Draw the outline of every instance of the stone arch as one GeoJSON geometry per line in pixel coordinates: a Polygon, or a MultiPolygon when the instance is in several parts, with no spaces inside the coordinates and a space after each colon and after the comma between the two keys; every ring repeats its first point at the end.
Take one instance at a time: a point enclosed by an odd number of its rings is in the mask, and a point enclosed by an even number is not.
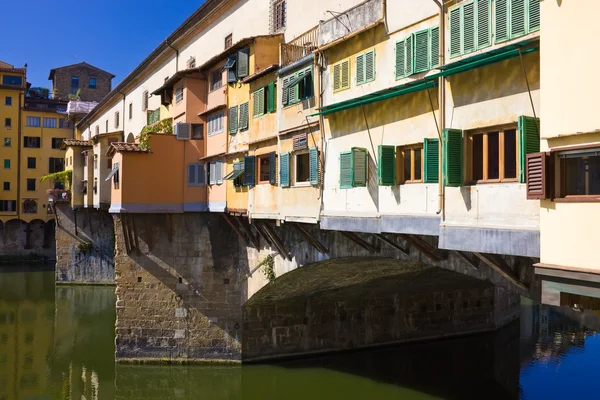
{"type": "Polygon", "coordinates": [[[134,143],[135,141],[135,139],[133,133],[130,132],[127,136],[126,141],[128,143],[134,143]]]}

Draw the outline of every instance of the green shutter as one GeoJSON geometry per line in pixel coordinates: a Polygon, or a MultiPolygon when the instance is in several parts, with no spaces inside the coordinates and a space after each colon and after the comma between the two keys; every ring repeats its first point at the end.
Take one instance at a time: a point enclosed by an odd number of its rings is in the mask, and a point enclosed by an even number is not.
{"type": "Polygon", "coordinates": [[[435,138],[436,139],[424,139],[424,183],[439,183],[439,139],[435,138]]]}
{"type": "Polygon", "coordinates": [[[353,172],[352,159],[353,155],[352,151],[347,151],[349,152],[344,152],[340,153],[340,188],[345,189],[352,188],[353,184],[353,172]]]}
{"type": "Polygon", "coordinates": [[[319,153],[317,147],[311,147],[309,151],[309,177],[311,185],[319,185],[319,153]]]}
{"type": "Polygon", "coordinates": [[[475,5],[472,1],[471,3],[467,3],[462,6],[462,54],[469,53],[475,51],[476,47],[475,12],[475,5]]]}
{"type": "Polygon", "coordinates": [[[477,50],[491,45],[491,0],[477,0],[477,50]]]}
{"type": "Polygon", "coordinates": [[[342,64],[340,63],[333,66],[333,88],[334,92],[337,91],[341,89],[341,68],[342,64]]]}
{"type": "Polygon", "coordinates": [[[277,185],[277,167],[276,163],[277,161],[277,157],[276,152],[273,152],[269,153],[269,183],[272,185],[277,185]]]}
{"type": "Polygon", "coordinates": [[[280,165],[279,169],[280,179],[280,187],[290,187],[290,153],[289,153],[284,153],[280,155],[280,165]]]}
{"type": "MultiPolygon", "coordinates": [[[[288,104],[294,104],[297,102],[298,92],[297,94],[298,88],[298,84],[294,84],[288,87],[288,104]]],[[[298,75],[298,73],[294,74],[290,76],[290,81],[295,79],[298,75]]]]}
{"type": "Polygon", "coordinates": [[[282,103],[284,107],[285,106],[288,105],[289,101],[289,89],[287,86],[288,82],[290,81],[291,77],[287,77],[283,79],[282,103]]]}
{"type": "Polygon", "coordinates": [[[510,34],[511,38],[518,36],[524,35],[526,32],[526,16],[525,5],[527,0],[510,0],[510,34]]]}
{"type": "Polygon", "coordinates": [[[509,39],[509,13],[508,2],[511,0],[495,0],[495,25],[495,44],[509,39]]]}
{"type": "Polygon", "coordinates": [[[412,75],[414,70],[414,61],[413,57],[414,51],[413,52],[414,35],[409,35],[405,40],[405,76],[412,75]]]}
{"type": "Polygon", "coordinates": [[[439,27],[435,27],[430,30],[430,62],[431,68],[435,68],[435,67],[439,66],[440,53],[439,48],[439,27]]]}
{"type": "Polygon", "coordinates": [[[361,54],[356,57],[356,83],[357,85],[365,83],[365,54],[361,54]]]}
{"type": "Polygon", "coordinates": [[[305,77],[301,84],[303,84],[304,88],[304,98],[311,98],[313,95],[313,81],[312,74],[313,76],[312,66],[305,71],[305,77]]]}
{"type": "Polygon", "coordinates": [[[237,132],[238,128],[238,106],[233,106],[229,108],[228,121],[228,131],[230,134],[234,134],[237,132]]]}
{"type": "Polygon", "coordinates": [[[395,170],[396,172],[396,163],[395,156],[396,150],[395,146],[385,145],[378,145],[378,184],[381,186],[394,186],[396,183],[395,170]]]}
{"type": "Polygon", "coordinates": [[[429,30],[422,30],[414,34],[414,72],[417,73],[429,70],[429,30]]]}
{"type": "Polygon", "coordinates": [[[461,41],[462,30],[461,25],[462,18],[461,15],[461,7],[457,6],[449,11],[450,35],[450,57],[455,57],[460,55],[462,50],[461,41]]]}
{"type": "Polygon", "coordinates": [[[244,159],[244,186],[255,186],[255,171],[256,165],[255,156],[245,156],[244,159]]]}
{"type": "Polygon", "coordinates": [[[253,116],[254,118],[262,116],[264,113],[264,93],[265,89],[264,87],[257,90],[253,93],[253,116]]]}
{"type": "Polygon", "coordinates": [[[402,78],[406,72],[404,71],[405,65],[405,39],[396,43],[396,58],[395,71],[396,79],[402,78]]]}
{"type": "Polygon", "coordinates": [[[518,120],[520,168],[520,174],[519,176],[521,184],[525,182],[525,169],[526,155],[528,154],[540,152],[540,135],[538,130],[539,124],[539,117],[536,121],[534,117],[520,116],[518,120]]]}
{"type": "Polygon", "coordinates": [[[444,129],[442,137],[443,141],[443,171],[444,185],[449,186],[458,187],[462,185],[463,181],[462,167],[463,167],[463,150],[462,130],[452,129],[444,129]]]}
{"type": "Polygon", "coordinates": [[[364,54],[365,68],[365,82],[369,82],[374,80],[376,75],[375,56],[375,49],[372,50],[364,54]]]}
{"type": "Polygon", "coordinates": [[[239,112],[239,128],[240,130],[244,130],[248,129],[249,117],[249,104],[250,103],[246,102],[238,106],[240,107],[239,112]]]}
{"type": "Polygon", "coordinates": [[[276,87],[275,82],[271,82],[268,84],[267,91],[267,110],[270,114],[276,110],[276,87]]]}
{"type": "Polygon", "coordinates": [[[362,187],[366,186],[367,182],[367,150],[363,148],[352,148],[352,187],[362,187]]]}
{"type": "Polygon", "coordinates": [[[239,51],[238,50],[237,63],[237,75],[239,78],[243,78],[249,75],[249,48],[246,48],[239,51]]]}
{"type": "Polygon", "coordinates": [[[531,32],[536,30],[540,28],[540,0],[528,0],[528,31],[531,32]]]}

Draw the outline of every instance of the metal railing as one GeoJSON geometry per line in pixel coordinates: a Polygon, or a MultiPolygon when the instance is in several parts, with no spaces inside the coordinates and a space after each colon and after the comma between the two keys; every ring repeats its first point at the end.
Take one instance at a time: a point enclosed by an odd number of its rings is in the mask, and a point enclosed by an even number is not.
{"type": "Polygon", "coordinates": [[[281,45],[281,53],[282,67],[290,64],[312,53],[318,46],[318,26],[315,27],[302,34],[295,39],[287,43],[281,45]]]}

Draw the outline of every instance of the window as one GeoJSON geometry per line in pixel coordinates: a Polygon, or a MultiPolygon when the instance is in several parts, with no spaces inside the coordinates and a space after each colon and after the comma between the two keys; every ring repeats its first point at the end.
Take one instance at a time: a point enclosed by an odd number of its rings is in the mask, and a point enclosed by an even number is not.
{"type": "Polygon", "coordinates": [[[238,128],[238,106],[233,106],[229,108],[228,113],[228,131],[230,134],[234,134],[237,132],[238,128]]]}
{"type": "Polygon", "coordinates": [[[16,211],[16,200],[0,200],[0,212],[12,212],[16,211]]]}
{"type": "Polygon", "coordinates": [[[359,85],[373,81],[375,78],[375,51],[374,49],[362,54],[361,54],[356,57],[356,84],[359,85]]]}
{"type": "Polygon", "coordinates": [[[149,93],[146,89],[142,94],[142,111],[145,112],[148,110],[149,97],[149,93]]]}
{"type": "Polygon", "coordinates": [[[56,128],[57,125],[56,118],[44,118],[44,128],[56,128]]]}
{"type": "Polygon", "coordinates": [[[340,188],[343,189],[365,186],[367,185],[367,174],[368,154],[366,149],[354,147],[349,151],[340,153],[340,188]]]}
{"type": "Polygon", "coordinates": [[[226,36],[224,42],[224,46],[225,50],[231,47],[233,43],[232,38],[232,34],[230,34],[226,36]]]}
{"type": "MultiPolygon", "coordinates": [[[[267,113],[271,113],[276,111],[276,86],[275,82],[270,82],[268,85],[257,90],[253,94],[253,117],[256,118],[261,116],[267,113]]],[[[297,93],[297,85],[294,88],[294,93],[297,93]]],[[[293,100],[298,101],[298,99],[296,98],[293,100]]]]}
{"type": "Polygon", "coordinates": [[[308,152],[304,152],[295,154],[294,171],[295,169],[294,178],[294,183],[296,184],[309,183],[310,177],[310,158],[308,152]]]}
{"type": "Polygon", "coordinates": [[[202,140],[204,137],[204,124],[192,124],[192,134],[191,138],[197,140],[202,140]]]}
{"type": "Polygon", "coordinates": [[[11,147],[11,143],[12,139],[10,138],[5,138],[4,141],[4,147],[11,147]]]}
{"type": "Polygon", "coordinates": [[[208,117],[208,136],[211,136],[215,134],[219,133],[223,131],[223,121],[224,115],[223,113],[219,113],[208,117]]]}
{"type": "Polygon", "coordinates": [[[436,27],[419,31],[396,43],[396,61],[395,68],[396,80],[416,73],[427,71],[439,65],[439,28],[436,27]]]}
{"type": "Polygon", "coordinates": [[[34,199],[24,199],[22,205],[22,211],[23,213],[32,214],[36,214],[37,212],[37,201],[34,199]]]}
{"type": "Polygon", "coordinates": [[[240,162],[234,162],[233,165],[233,171],[225,177],[223,178],[226,180],[233,180],[233,185],[235,188],[239,188],[243,186],[244,184],[243,180],[244,178],[244,162],[242,161],[240,162]]]}
{"type": "Polygon", "coordinates": [[[179,86],[178,86],[175,91],[175,100],[176,104],[181,102],[182,101],[183,101],[184,94],[183,91],[183,85],[179,86]]]}
{"type": "Polygon", "coordinates": [[[41,118],[39,117],[32,117],[28,116],[26,120],[26,125],[29,127],[40,127],[41,125],[41,118]]]}
{"type": "Polygon", "coordinates": [[[128,118],[131,120],[133,116],[133,104],[130,102],[128,106],[128,118]]]}
{"type": "Polygon", "coordinates": [[[5,118],[5,127],[10,128],[12,126],[12,122],[11,118],[5,118]]]}
{"type": "Polygon", "coordinates": [[[332,66],[332,71],[331,73],[333,81],[333,89],[334,93],[340,91],[345,90],[350,88],[350,60],[346,59],[332,66]]]}
{"type": "Polygon", "coordinates": [[[48,172],[50,173],[54,173],[64,171],[64,159],[62,158],[58,158],[50,157],[49,160],[49,168],[48,172]]]}
{"type": "Polygon", "coordinates": [[[468,140],[467,145],[469,158],[468,169],[469,180],[474,183],[489,182],[517,181],[517,131],[514,127],[510,129],[492,130],[487,131],[470,133],[467,138],[468,140]]]}
{"type": "Polygon", "coordinates": [[[209,164],[209,168],[207,170],[207,180],[210,185],[219,184],[219,185],[223,183],[223,161],[214,161],[209,164]]]}
{"type": "Polygon", "coordinates": [[[192,69],[196,67],[196,61],[195,57],[191,56],[190,57],[187,62],[187,67],[188,69],[192,69]]]}
{"type": "Polygon", "coordinates": [[[99,135],[100,134],[100,130],[99,125],[96,125],[95,128],[95,135],[99,135]]]}
{"type": "Polygon", "coordinates": [[[10,169],[11,167],[11,163],[10,159],[4,159],[4,163],[3,164],[5,169],[10,169]]]}
{"type": "MultiPolygon", "coordinates": [[[[283,86],[282,101],[284,106],[295,104],[301,101],[309,98],[313,96],[313,90],[312,67],[309,67],[283,78],[283,86]]],[[[272,100],[274,105],[275,94],[273,94],[272,100]]],[[[275,91],[275,87],[273,87],[273,92],[275,91]]]]}
{"type": "Polygon", "coordinates": [[[94,89],[96,88],[96,78],[92,77],[90,77],[89,80],[89,88],[94,89]]]}
{"type": "Polygon", "coordinates": [[[211,72],[211,79],[210,90],[213,91],[218,89],[222,87],[222,80],[223,74],[221,70],[216,70],[211,72]]]}
{"type": "Polygon", "coordinates": [[[114,114],[114,119],[115,117],[114,124],[115,129],[118,129],[120,125],[120,112],[118,111],[117,110],[114,114]]]}
{"type": "Polygon", "coordinates": [[[600,195],[600,148],[575,150],[559,152],[558,155],[560,162],[560,197],[583,196],[596,196],[600,195]]]}
{"type": "Polygon", "coordinates": [[[34,178],[28,178],[26,181],[26,190],[29,191],[35,191],[36,189],[36,179],[34,178]]]}
{"type": "MultiPolygon", "coordinates": [[[[273,185],[277,184],[276,173],[276,152],[272,152],[267,154],[256,157],[257,169],[257,179],[259,184],[269,183],[273,185]]],[[[250,164],[246,163],[246,167],[250,164]]]]}
{"type": "Polygon", "coordinates": [[[203,186],[206,184],[205,177],[205,164],[188,164],[188,186],[203,186]]]}
{"type": "Polygon", "coordinates": [[[423,182],[423,166],[424,168],[423,159],[423,144],[416,144],[414,145],[397,147],[397,167],[400,184],[406,183],[423,182]]]}
{"type": "Polygon", "coordinates": [[[71,84],[72,88],[78,88],[79,86],[79,80],[78,76],[72,76],[71,80],[71,84]]]}
{"type": "Polygon", "coordinates": [[[39,137],[31,137],[25,136],[24,139],[24,147],[27,148],[40,148],[41,146],[41,138],[39,137]]]}
{"type": "Polygon", "coordinates": [[[10,191],[10,182],[3,182],[3,190],[6,191],[10,191]]]}
{"type": "Polygon", "coordinates": [[[36,158],[34,157],[28,157],[27,160],[27,168],[31,169],[35,169],[36,167],[36,158]]]}
{"type": "Polygon", "coordinates": [[[11,106],[12,104],[12,97],[10,96],[6,96],[5,99],[5,105],[7,106],[11,106]]]}
{"type": "Polygon", "coordinates": [[[236,69],[237,57],[234,55],[230,56],[229,56],[227,61],[223,68],[222,69],[227,71],[227,82],[229,83],[233,83],[237,82],[237,71],[236,69]]]}
{"type": "Polygon", "coordinates": [[[285,28],[286,24],[286,0],[276,0],[273,5],[273,31],[276,32],[281,30],[285,28]]]}
{"type": "Polygon", "coordinates": [[[59,118],[59,128],[62,129],[71,129],[72,127],[71,121],[69,119],[65,118],[59,118]]]}
{"type": "Polygon", "coordinates": [[[2,83],[5,85],[16,85],[21,86],[23,81],[23,79],[21,76],[17,76],[5,75],[3,77],[2,83]]]}

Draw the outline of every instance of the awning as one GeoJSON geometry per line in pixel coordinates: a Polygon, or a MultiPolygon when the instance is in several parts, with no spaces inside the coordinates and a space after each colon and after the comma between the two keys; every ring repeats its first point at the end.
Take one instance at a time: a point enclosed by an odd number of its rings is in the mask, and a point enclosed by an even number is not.
{"type": "Polygon", "coordinates": [[[448,76],[467,71],[477,68],[516,57],[520,54],[524,55],[533,52],[538,51],[539,47],[534,47],[521,50],[514,45],[508,47],[482,54],[463,60],[440,67],[441,72],[428,77],[428,79],[433,79],[442,76],[448,76]]]}
{"type": "Polygon", "coordinates": [[[115,163],[112,170],[111,171],[106,178],[105,181],[108,181],[118,172],[119,168],[119,163],[115,163]]]}
{"type": "Polygon", "coordinates": [[[309,77],[312,75],[312,71],[308,71],[307,73],[297,77],[291,80],[285,85],[284,84],[283,89],[286,89],[290,87],[295,85],[304,79],[304,78],[309,77]]]}

